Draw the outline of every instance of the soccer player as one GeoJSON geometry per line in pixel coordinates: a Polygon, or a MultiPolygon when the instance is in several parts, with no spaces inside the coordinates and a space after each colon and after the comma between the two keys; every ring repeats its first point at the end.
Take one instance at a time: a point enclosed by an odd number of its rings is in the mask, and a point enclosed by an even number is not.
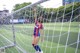
{"type": "MultiPolygon", "coordinates": [[[[36,9],[34,9],[35,22],[34,32],[33,37],[32,45],[36,51],[36,53],[43,53],[43,52],[39,46],[38,43],[40,39],[40,35],[42,35],[43,35],[43,28],[42,21],[42,15],[39,16],[39,18],[37,18],[36,13],[36,9]]],[[[43,36],[42,37],[41,41],[42,40],[43,42],[43,36]]]]}

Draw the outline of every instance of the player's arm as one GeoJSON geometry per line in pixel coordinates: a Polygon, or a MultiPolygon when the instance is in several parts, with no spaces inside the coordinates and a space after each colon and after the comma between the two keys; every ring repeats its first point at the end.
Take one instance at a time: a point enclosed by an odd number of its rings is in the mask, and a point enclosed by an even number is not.
{"type": "Polygon", "coordinates": [[[41,39],[42,43],[44,40],[44,29],[40,29],[41,39]]]}
{"type": "Polygon", "coordinates": [[[40,27],[40,28],[41,40],[42,41],[44,41],[44,31],[42,23],[40,27]]]}
{"type": "Polygon", "coordinates": [[[37,22],[37,18],[36,9],[35,6],[33,10],[34,14],[35,24],[37,22]]]}

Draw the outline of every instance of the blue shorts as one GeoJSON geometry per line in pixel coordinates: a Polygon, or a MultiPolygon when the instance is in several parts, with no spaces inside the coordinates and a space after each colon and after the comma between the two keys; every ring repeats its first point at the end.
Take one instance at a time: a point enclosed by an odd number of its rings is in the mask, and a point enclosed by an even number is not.
{"type": "Polygon", "coordinates": [[[39,32],[37,36],[35,32],[33,35],[36,36],[40,37],[40,33],[39,32]]]}

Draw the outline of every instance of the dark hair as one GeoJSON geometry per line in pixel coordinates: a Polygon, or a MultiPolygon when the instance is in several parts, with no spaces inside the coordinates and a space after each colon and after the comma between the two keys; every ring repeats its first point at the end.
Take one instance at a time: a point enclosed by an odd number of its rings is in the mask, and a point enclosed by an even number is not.
{"type": "Polygon", "coordinates": [[[38,15],[37,13],[37,21],[41,23],[43,23],[43,18],[43,14],[39,13],[38,15]],[[41,16],[42,18],[40,18],[41,16]]]}
{"type": "Polygon", "coordinates": [[[43,17],[42,19],[38,18],[38,22],[43,23],[43,17]]]}

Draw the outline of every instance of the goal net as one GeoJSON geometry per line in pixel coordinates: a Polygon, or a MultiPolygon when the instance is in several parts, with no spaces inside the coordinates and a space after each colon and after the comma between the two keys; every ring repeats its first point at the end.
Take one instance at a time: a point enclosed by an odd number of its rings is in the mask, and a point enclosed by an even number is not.
{"type": "MultiPolygon", "coordinates": [[[[43,19],[44,33],[44,42],[40,42],[38,43],[43,51],[43,53],[80,53],[80,7],[77,5],[80,5],[80,3],[78,2],[74,2],[70,4],[67,4],[61,7],[53,9],[54,8],[44,8],[40,5],[43,5],[48,2],[44,2],[44,3],[41,1],[45,1],[43,0],[40,1],[33,4],[31,4],[16,11],[12,12],[13,13],[9,16],[12,17],[8,19],[7,17],[8,21],[9,19],[9,24],[7,24],[1,25],[0,29],[3,29],[0,31],[1,37],[0,36],[1,42],[0,40],[1,44],[4,40],[3,39],[5,38],[5,40],[7,43],[4,44],[10,43],[9,44],[12,42],[17,45],[15,47],[6,49],[7,53],[34,53],[35,51],[33,47],[32,48],[33,30],[35,25],[34,22],[34,13],[33,9],[35,6],[36,10],[36,17],[39,17],[41,13],[43,16],[42,15],[43,19]],[[10,40],[9,42],[6,41],[10,40]],[[2,36],[6,36],[4,37],[2,36]],[[14,35],[11,35],[12,34],[14,35]]],[[[59,2],[58,6],[60,4],[59,2]]],[[[49,6],[49,4],[46,5],[49,6]]],[[[3,44],[2,44],[3,46],[5,45],[3,44]]]]}

